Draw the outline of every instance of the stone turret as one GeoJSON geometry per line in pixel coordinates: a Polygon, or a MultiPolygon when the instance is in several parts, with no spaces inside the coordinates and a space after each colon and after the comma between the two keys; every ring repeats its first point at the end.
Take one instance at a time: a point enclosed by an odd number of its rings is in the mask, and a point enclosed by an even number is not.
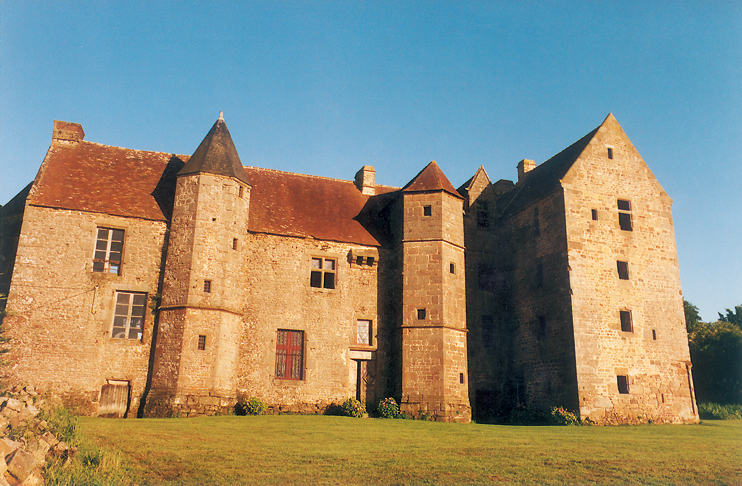
{"type": "Polygon", "coordinates": [[[177,177],[175,198],[165,267],[159,329],[154,360],[152,384],[147,410],[150,415],[177,412],[181,414],[213,413],[233,405],[236,397],[236,369],[242,325],[245,277],[243,250],[247,229],[251,188],[224,120],[222,114],[177,177]]]}
{"type": "Polygon", "coordinates": [[[468,422],[472,418],[468,395],[465,276],[463,214],[463,200],[435,162],[431,163],[402,190],[403,220],[402,253],[403,266],[402,295],[402,411],[415,415],[419,412],[431,413],[438,420],[468,422]]]}

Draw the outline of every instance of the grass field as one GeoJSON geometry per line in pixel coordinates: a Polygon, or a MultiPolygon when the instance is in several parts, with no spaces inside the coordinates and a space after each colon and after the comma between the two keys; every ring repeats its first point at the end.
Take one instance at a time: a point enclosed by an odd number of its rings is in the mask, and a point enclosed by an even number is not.
{"type": "Polygon", "coordinates": [[[83,434],[104,446],[119,450],[133,484],[156,485],[311,484],[562,484],[742,484],[742,421],[706,421],[699,425],[661,425],[606,427],[531,427],[470,424],[466,425],[404,420],[359,419],[342,417],[285,415],[279,416],[122,420],[85,418],[80,422],[83,434]]]}

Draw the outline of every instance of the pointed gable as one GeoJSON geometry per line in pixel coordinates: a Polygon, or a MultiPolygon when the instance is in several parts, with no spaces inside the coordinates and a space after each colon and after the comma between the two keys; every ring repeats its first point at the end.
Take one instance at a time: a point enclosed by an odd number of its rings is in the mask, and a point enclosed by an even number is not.
{"type": "Polygon", "coordinates": [[[221,113],[220,116],[194,153],[178,175],[193,174],[201,172],[232,177],[250,185],[231,136],[221,113]]]}
{"type": "Polygon", "coordinates": [[[510,216],[529,206],[539,199],[548,194],[560,186],[560,181],[567,173],[597,133],[601,126],[599,126],[583,137],[553,157],[528,172],[524,180],[513,189],[504,195],[498,202],[498,212],[502,216],[510,216]]]}
{"type": "Polygon", "coordinates": [[[461,196],[443,173],[435,161],[432,161],[414,178],[402,189],[402,192],[428,192],[445,191],[461,199],[461,196]]]}

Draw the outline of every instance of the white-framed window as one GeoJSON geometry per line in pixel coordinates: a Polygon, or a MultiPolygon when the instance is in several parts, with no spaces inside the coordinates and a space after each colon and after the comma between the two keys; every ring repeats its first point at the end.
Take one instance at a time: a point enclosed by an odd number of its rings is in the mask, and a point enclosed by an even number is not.
{"type": "Polygon", "coordinates": [[[147,293],[118,291],[116,294],[116,300],[111,337],[117,339],[142,339],[143,328],[146,310],[147,293]]]}
{"type": "Polygon", "coordinates": [[[93,271],[101,273],[113,273],[120,276],[122,259],[124,235],[125,233],[123,229],[102,228],[98,228],[97,233],[95,249],[93,259],[93,271]]]}

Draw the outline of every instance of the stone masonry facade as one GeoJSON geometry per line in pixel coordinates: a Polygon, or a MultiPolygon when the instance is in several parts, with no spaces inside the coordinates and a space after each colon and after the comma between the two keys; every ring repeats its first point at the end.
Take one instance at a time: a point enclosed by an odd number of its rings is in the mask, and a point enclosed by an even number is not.
{"type": "Polygon", "coordinates": [[[393,396],[405,412],[446,421],[489,421],[520,407],[545,410],[558,405],[579,412],[581,419],[600,424],[653,422],[688,423],[698,421],[684,318],[671,211],[672,202],[611,114],[598,128],[541,165],[527,159],[518,163],[518,182],[490,180],[483,166],[457,190],[433,161],[402,189],[375,184],[374,167],[362,166],[352,182],[243,166],[221,115],[192,156],[117,148],[86,141],[80,124],[55,121],[51,146],[35,180],[0,210],[0,293],[7,293],[5,325],[11,341],[9,374],[11,382],[56,392],[88,414],[119,417],[208,415],[229,412],[240,398],[259,397],[275,412],[319,413],[351,396],[365,402],[371,412],[381,398],[393,396]]]}

